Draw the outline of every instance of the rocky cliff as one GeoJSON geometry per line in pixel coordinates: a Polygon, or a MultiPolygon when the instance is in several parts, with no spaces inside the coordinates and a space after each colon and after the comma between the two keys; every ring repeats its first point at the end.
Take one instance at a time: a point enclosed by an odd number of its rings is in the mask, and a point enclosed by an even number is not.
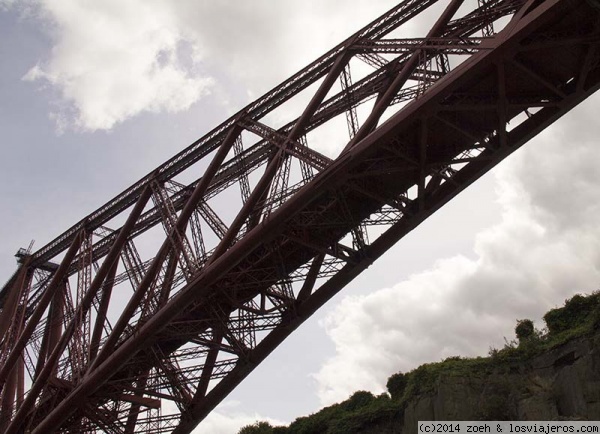
{"type": "Polygon", "coordinates": [[[527,362],[500,367],[489,372],[444,376],[439,377],[432,392],[418,395],[407,401],[403,415],[388,432],[399,433],[415,433],[418,420],[507,420],[600,420],[600,338],[600,334],[572,340],[535,357],[527,362]]]}
{"type": "Polygon", "coordinates": [[[376,397],[368,392],[357,392],[346,401],[324,409],[312,415],[299,418],[288,427],[273,427],[263,422],[243,428],[240,434],[344,434],[348,433],[369,434],[415,434],[418,420],[600,420],[600,292],[586,297],[578,295],[567,301],[564,307],[552,310],[544,316],[547,328],[543,332],[534,330],[530,320],[519,321],[516,330],[518,339],[508,344],[502,350],[492,350],[489,357],[470,359],[455,357],[439,363],[426,364],[406,374],[397,373],[388,380],[388,393],[376,397]]]}

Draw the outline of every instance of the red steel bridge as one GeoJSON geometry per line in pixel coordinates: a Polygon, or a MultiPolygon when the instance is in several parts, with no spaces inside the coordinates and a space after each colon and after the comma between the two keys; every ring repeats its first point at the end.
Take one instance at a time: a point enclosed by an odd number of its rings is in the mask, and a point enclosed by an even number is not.
{"type": "Polygon", "coordinates": [[[188,433],[298,326],[401,238],[466,187],[600,87],[600,0],[406,0],[246,107],[35,252],[20,250],[17,270],[0,291],[0,433],[188,433]],[[430,26],[422,38],[406,38],[404,29],[424,15],[430,26]],[[324,140],[340,134],[339,154],[334,160],[322,154],[324,140]]]}

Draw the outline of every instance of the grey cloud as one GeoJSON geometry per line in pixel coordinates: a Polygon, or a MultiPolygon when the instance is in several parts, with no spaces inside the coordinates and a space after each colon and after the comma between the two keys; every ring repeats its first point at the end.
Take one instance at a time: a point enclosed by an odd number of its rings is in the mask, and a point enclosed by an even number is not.
{"type": "Polygon", "coordinates": [[[552,127],[502,165],[496,172],[498,197],[503,207],[502,222],[477,234],[474,259],[458,256],[441,260],[429,269],[391,287],[366,295],[344,299],[323,323],[336,348],[337,354],[328,360],[315,376],[319,384],[319,395],[324,405],[344,398],[356,388],[382,392],[388,375],[399,370],[406,371],[422,363],[456,355],[485,355],[490,345],[501,346],[505,337],[511,340],[516,319],[527,317],[537,319],[537,326],[541,327],[540,315],[575,293],[595,290],[600,278],[600,230],[597,225],[598,207],[600,203],[600,176],[593,170],[594,162],[600,161],[600,149],[596,145],[594,127],[589,118],[600,107],[600,98],[596,97],[572,113],[561,123],[552,127]]]}

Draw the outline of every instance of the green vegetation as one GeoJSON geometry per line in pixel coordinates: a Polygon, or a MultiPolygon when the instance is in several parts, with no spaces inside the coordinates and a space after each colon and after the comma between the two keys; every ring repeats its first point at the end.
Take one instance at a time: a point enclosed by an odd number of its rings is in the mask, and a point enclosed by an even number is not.
{"type": "Polygon", "coordinates": [[[600,328],[600,290],[586,296],[577,294],[565,301],[564,307],[552,309],[545,314],[543,318],[546,325],[546,329],[531,331],[529,324],[530,320],[519,320],[515,330],[519,340],[508,342],[502,350],[490,350],[490,360],[497,365],[503,362],[523,362],[543,352],[561,345],[573,339],[592,334],[600,328]]]}
{"type": "Polygon", "coordinates": [[[363,391],[357,391],[349,399],[341,403],[327,407],[312,415],[298,418],[287,427],[274,427],[266,422],[260,422],[242,428],[239,434],[343,434],[358,432],[363,428],[367,427],[379,420],[391,420],[399,411],[397,404],[386,394],[375,396],[369,392],[363,391]]]}
{"type": "Polygon", "coordinates": [[[556,335],[572,332],[579,333],[584,332],[591,327],[597,326],[599,318],[600,292],[597,292],[589,296],[576,295],[565,302],[565,307],[549,310],[544,317],[549,333],[549,334],[556,335]]]}
{"type": "Polygon", "coordinates": [[[273,427],[270,423],[263,421],[243,427],[239,432],[239,434],[270,434],[285,433],[287,429],[284,427],[273,427]]]}
{"type": "Polygon", "coordinates": [[[406,388],[408,380],[406,375],[400,372],[394,374],[387,379],[386,387],[393,400],[398,399],[402,397],[406,388]]]}
{"type": "Polygon", "coordinates": [[[517,325],[515,328],[515,332],[517,339],[521,342],[527,339],[532,338],[535,334],[535,330],[534,325],[532,320],[526,319],[521,320],[517,320],[517,325]]]}
{"type": "Polygon", "coordinates": [[[455,377],[483,377],[492,374],[498,374],[490,377],[487,396],[479,405],[481,420],[504,420],[514,417],[507,403],[512,387],[503,375],[519,364],[525,363],[540,354],[574,339],[596,333],[600,328],[600,291],[587,296],[577,295],[565,301],[565,307],[552,309],[543,317],[547,327],[542,330],[535,329],[533,322],[528,319],[518,320],[515,329],[517,340],[508,341],[503,349],[491,349],[488,357],[469,358],[451,357],[441,362],[424,364],[409,373],[396,373],[389,377],[386,385],[388,393],[377,396],[365,391],[357,391],[348,400],[325,408],[314,414],[296,419],[289,427],[274,427],[266,422],[258,422],[243,428],[238,434],[334,434],[357,433],[364,429],[380,423],[389,424],[402,419],[406,405],[412,397],[434,391],[442,378],[455,377]]]}

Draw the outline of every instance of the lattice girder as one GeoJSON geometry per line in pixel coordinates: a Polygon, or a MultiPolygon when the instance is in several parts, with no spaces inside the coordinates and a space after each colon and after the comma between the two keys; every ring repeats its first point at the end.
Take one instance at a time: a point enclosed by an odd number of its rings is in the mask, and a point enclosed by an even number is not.
{"type": "Polygon", "coordinates": [[[246,376],[299,325],[396,242],[476,179],[600,87],[600,10],[586,0],[478,0],[476,8],[455,17],[463,1],[450,0],[426,38],[398,39],[392,31],[437,2],[407,0],[246,108],[34,254],[23,256],[21,268],[0,293],[0,383],[3,432],[189,432],[246,376]],[[313,147],[311,134],[338,115],[347,120],[351,139],[339,157],[331,160],[313,147]],[[299,117],[278,127],[270,126],[266,115],[306,88],[314,93],[299,117]],[[186,185],[173,178],[206,157],[203,177],[186,185]],[[375,69],[356,78],[351,61],[356,56],[375,69]],[[151,255],[140,249],[138,239],[160,239],[151,255]],[[356,108],[373,98],[375,102],[364,121],[356,108]],[[380,118],[391,107],[399,110],[384,123],[380,118]],[[496,20],[513,15],[502,31],[496,20]],[[237,205],[223,209],[221,199],[237,205]]]}

